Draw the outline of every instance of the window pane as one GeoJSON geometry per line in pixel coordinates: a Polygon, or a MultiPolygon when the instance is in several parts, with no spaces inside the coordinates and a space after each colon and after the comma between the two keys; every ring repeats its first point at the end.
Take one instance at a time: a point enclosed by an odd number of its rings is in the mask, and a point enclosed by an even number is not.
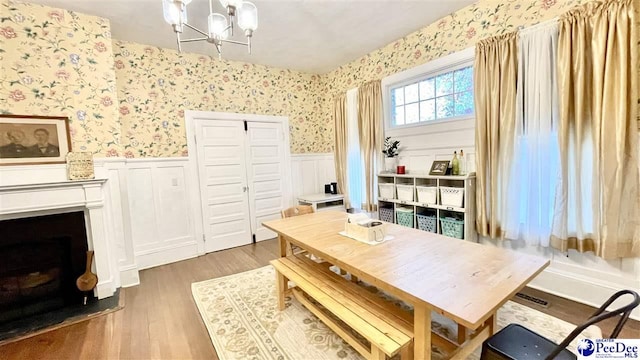
{"type": "Polygon", "coordinates": [[[419,107],[418,103],[414,103],[405,106],[406,118],[406,119],[405,123],[408,124],[413,123],[417,123],[419,120],[419,107]]]}
{"type": "Polygon", "coordinates": [[[405,104],[406,104],[419,101],[418,100],[418,85],[417,83],[415,84],[409,85],[405,87],[405,104]]]}
{"type": "Polygon", "coordinates": [[[421,82],[419,83],[420,95],[420,100],[423,100],[430,99],[434,98],[435,91],[434,86],[435,88],[435,79],[432,78],[421,82]]]}
{"type": "Polygon", "coordinates": [[[455,93],[460,92],[472,90],[473,86],[473,67],[468,67],[455,71],[454,73],[455,93]]]}
{"type": "Polygon", "coordinates": [[[435,119],[435,99],[430,99],[432,100],[421,101],[420,104],[420,121],[424,121],[433,120],[435,119]]]}
{"type": "Polygon", "coordinates": [[[436,98],[436,114],[438,119],[440,119],[448,117],[452,117],[454,113],[454,99],[453,95],[448,95],[450,96],[445,96],[436,98]]]}
{"type": "Polygon", "coordinates": [[[436,77],[436,96],[447,95],[453,93],[453,73],[449,72],[436,77]]]}
{"type": "Polygon", "coordinates": [[[393,104],[397,106],[400,105],[404,104],[404,88],[402,87],[394,89],[393,90],[392,92],[393,96],[393,104]]]}
{"type": "Polygon", "coordinates": [[[455,114],[456,116],[473,114],[474,110],[474,97],[472,91],[467,91],[465,92],[459,93],[455,95],[455,114]]]}
{"type": "Polygon", "coordinates": [[[404,106],[398,106],[396,107],[395,108],[394,119],[394,123],[397,125],[401,125],[405,123],[404,120],[404,106]]]}

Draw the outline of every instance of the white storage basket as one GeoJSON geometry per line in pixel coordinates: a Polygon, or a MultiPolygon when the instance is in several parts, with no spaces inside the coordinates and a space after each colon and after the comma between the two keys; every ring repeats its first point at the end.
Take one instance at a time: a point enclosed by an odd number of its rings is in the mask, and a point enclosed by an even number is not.
{"type": "Polygon", "coordinates": [[[463,205],[463,200],[464,188],[456,187],[445,187],[441,186],[440,189],[441,204],[445,206],[462,207],[463,205]]]}
{"type": "Polygon", "coordinates": [[[379,197],[385,199],[395,199],[395,185],[392,183],[379,183],[379,197]]]}
{"type": "Polygon", "coordinates": [[[413,201],[414,199],[414,186],[412,185],[396,185],[397,195],[398,200],[407,201],[413,201]]]}
{"type": "Polygon", "coordinates": [[[417,202],[425,204],[436,204],[437,190],[436,186],[416,186],[417,194],[417,202]]]}

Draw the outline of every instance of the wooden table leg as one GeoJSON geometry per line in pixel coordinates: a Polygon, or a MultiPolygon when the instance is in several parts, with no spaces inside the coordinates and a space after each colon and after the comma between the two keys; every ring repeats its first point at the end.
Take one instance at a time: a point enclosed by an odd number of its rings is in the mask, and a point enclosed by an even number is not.
{"type": "Polygon", "coordinates": [[[490,332],[490,336],[491,336],[496,333],[498,329],[497,326],[497,312],[491,316],[491,317],[486,320],[486,324],[489,326],[490,332]]]}
{"type": "Polygon", "coordinates": [[[278,240],[280,253],[280,257],[286,257],[287,255],[287,242],[282,235],[278,235],[278,240]]]}
{"type": "Polygon", "coordinates": [[[414,347],[414,359],[431,360],[431,310],[424,305],[420,304],[415,306],[414,311],[414,334],[415,338],[414,347]]]}
{"type": "Polygon", "coordinates": [[[466,328],[462,325],[458,324],[458,328],[457,339],[458,344],[463,344],[466,340],[467,335],[466,328]]]}
{"type": "Polygon", "coordinates": [[[285,308],[285,293],[288,289],[288,279],[284,276],[278,271],[276,269],[276,281],[277,287],[278,305],[278,309],[282,312],[285,308]]]}

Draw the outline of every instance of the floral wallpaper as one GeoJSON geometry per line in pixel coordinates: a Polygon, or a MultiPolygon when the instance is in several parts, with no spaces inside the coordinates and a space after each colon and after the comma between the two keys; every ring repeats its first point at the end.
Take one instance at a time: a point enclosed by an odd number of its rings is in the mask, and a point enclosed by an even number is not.
{"type": "Polygon", "coordinates": [[[186,156],[187,152],[184,125],[184,110],[189,109],[289,116],[292,153],[312,153],[331,152],[333,147],[333,125],[331,119],[331,100],[335,95],[374,79],[379,79],[473,45],[482,38],[514,30],[552,18],[587,0],[481,0],[327,74],[312,74],[245,63],[226,61],[195,54],[180,54],[173,49],[165,49],[111,39],[109,22],[105,19],[54,8],[8,0],[0,0],[0,113],[69,116],[74,150],[89,151],[99,156],[152,157],[186,156]]]}
{"type": "Polygon", "coordinates": [[[129,157],[164,156],[186,156],[187,152],[184,124],[184,110],[200,110],[289,116],[292,153],[319,153],[332,151],[332,130],[326,118],[321,118],[322,86],[320,76],[289,70],[277,69],[259,65],[228,61],[196,54],[179,53],[173,50],[116,40],[114,44],[115,68],[118,85],[118,109],[122,123],[124,156],[129,157]]]}
{"type": "Polygon", "coordinates": [[[69,116],[73,150],[91,152],[100,156],[116,155],[121,151],[120,136],[120,126],[117,109],[118,102],[111,44],[110,24],[108,20],[64,10],[39,5],[0,0],[0,113],[11,114],[59,116],[69,116]]]}
{"type": "MultiPolygon", "coordinates": [[[[587,0],[480,0],[421,29],[349,63],[323,76],[326,86],[323,108],[323,117],[330,118],[331,100],[334,96],[371,80],[382,78],[472,46],[483,38],[517,30],[521,26],[529,26],[556,17],[576,6],[587,2],[587,0]]],[[[635,0],[637,14],[640,1],[635,0]]],[[[640,22],[640,15],[635,19],[640,22]]]]}

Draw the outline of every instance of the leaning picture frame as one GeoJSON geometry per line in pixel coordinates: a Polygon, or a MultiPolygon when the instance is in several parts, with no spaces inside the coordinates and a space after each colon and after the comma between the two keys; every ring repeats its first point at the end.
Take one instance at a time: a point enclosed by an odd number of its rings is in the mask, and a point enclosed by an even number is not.
{"type": "Polygon", "coordinates": [[[69,119],[65,117],[57,117],[30,115],[0,115],[0,166],[9,165],[20,165],[65,163],[66,156],[71,150],[71,141],[69,129],[69,119]]]}
{"type": "Polygon", "coordinates": [[[430,175],[446,175],[447,170],[449,165],[449,161],[448,160],[444,160],[442,161],[433,161],[429,174],[430,175]]]}

